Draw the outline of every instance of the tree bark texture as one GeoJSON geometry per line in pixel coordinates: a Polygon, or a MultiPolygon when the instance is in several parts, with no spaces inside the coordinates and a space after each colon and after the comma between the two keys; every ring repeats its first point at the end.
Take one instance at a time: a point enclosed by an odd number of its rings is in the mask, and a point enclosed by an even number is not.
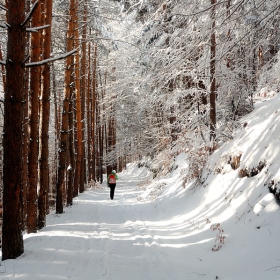
{"type": "MultiPolygon", "coordinates": [[[[28,167],[29,177],[29,188],[28,205],[27,228],[27,233],[33,233],[37,232],[37,215],[38,199],[37,195],[38,173],[38,154],[39,148],[38,139],[39,127],[38,123],[39,109],[40,82],[41,72],[41,67],[36,66],[31,68],[30,75],[30,119],[29,117],[30,125],[29,124],[30,133],[29,163],[28,167]]],[[[36,32],[31,34],[31,62],[35,62],[40,60],[40,55],[41,51],[40,42],[41,32],[36,32]]],[[[33,14],[32,21],[32,26],[41,26],[41,5],[37,5],[36,10],[33,14]]],[[[33,0],[32,2],[33,4],[37,1],[33,0]]]]}
{"type": "MultiPolygon", "coordinates": [[[[75,107],[74,109],[75,95],[75,88],[72,86],[70,88],[69,113],[68,126],[68,146],[69,144],[67,159],[67,166],[68,164],[67,173],[67,192],[66,196],[67,196],[66,200],[67,206],[68,206],[72,205],[73,201],[73,197],[75,192],[74,189],[75,163],[76,159],[75,152],[75,147],[74,140],[75,142],[74,123],[74,115],[75,107]]],[[[74,56],[72,56],[71,61],[72,72],[74,72],[74,56]]],[[[75,80],[73,75],[71,75],[70,84],[74,85],[74,80],[75,80]]],[[[77,193],[78,195],[78,191],[77,189],[77,193]]]]}
{"type": "Polygon", "coordinates": [[[24,251],[22,232],[22,218],[21,214],[22,208],[21,194],[22,178],[21,174],[22,170],[22,110],[24,83],[24,69],[23,64],[25,49],[25,30],[21,25],[25,18],[25,1],[10,0],[7,6],[8,10],[7,14],[9,27],[8,34],[6,70],[7,78],[4,105],[5,109],[4,122],[3,151],[4,149],[3,170],[3,183],[4,187],[3,194],[3,204],[2,251],[2,260],[13,259],[21,255],[24,251]]]}
{"type": "MultiPolygon", "coordinates": [[[[92,172],[92,157],[91,148],[92,150],[91,143],[91,136],[92,138],[91,129],[91,92],[92,94],[91,87],[91,72],[89,68],[87,75],[88,75],[87,82],[88,86],[87,87],[86,109],[87,117],[87,165],[88,181],[90,181],[93,179],[92,172]]],[[[91,65],[91,61],[90,56],[91,52],[91,43],[89,40],[88,45],[88,65],[91,65]]]]}
{"type": "MultiPolygon", "coordinates": [[[[29,103],[30,69],[25,67],[24,85],[23,108],[23,125],[22,129],[23,133],[22,156],[23,163],[22,174],[22,189],[21,193],[23,206],[22,211],[23,229],[25,230],[27,223],[27,204],[29,188],[28,166],[29,146],[29,138],[30,140],[29,131],[29,103]]],[[[30,33],[27,33],[26,36],[25,57],[29,57],[30,49],[30,33]]],[[[26,14],[30,13],[30,0],[26,1],[26,14]]]]}
{"type": "MultiPolygon", "coordinates": [[[[62,113],[60,135],[60,145],[58,159],[59,164],[58,165],[58,172],[56,186],[56,214],[63,214],[63,192],[66,163],[68,147],[68,132],[69,110],[69,104],[71,89],[70,91],[70,86],[72,70],[71,64],[72,60],[71,56],[66,57],[66,66],[64,84],[64,95],[62,113]]],[[[70,12],[68,25],[67,38],[67,53],[73,49],[73,20],[75,4],[75,0],[70,0],[70,12]]]]}
{"type": "MultiPolygon", "coordinates": [[[[5,93],[6,87],[6,75],[5,66],[3,65],[1,65],[2,79],[3,85],[3,89],[5,93]]],[[[1,44],[0,45],[0,60],[3,61],[2,51],[1,44]]]]}
{"type": "Polygon", "coordinates": [[[92,88],[91,109],[91,143],[92,151],[91,149],[92,157],[92,163],[91,161],[92,166],[91,171],[92,169],[92,178],[95,182],[96,180],[96,161],[97,163],[96,156],[96,132],[95,134],[96,128],[95,129],[96,121],[96,105],[97,85],[97,45],[98,44],[94,43],[93,56],[93,62],[92,83],[92,88]]]}
{"type": "Polygon", "coordinates": [[[74,191],[73,187],[74,179],[74,168],[75,164],[74,147],[74,135],[73,130],[74,126],[73,121],[73,109],[74,111],[73,104],[73,98],[71,97],[69,104],[69,133],[68,138],[69,136],[68,144],[69,142],[69,152],[68,159],[69,161],[68,166],[69,164],[68,173],[67,192],[67,206],[71,206],[73,202],[73,195],[74,191]]]}
{"type": "MultiPolygon", "coordinates": [[[[40,115],[39,138],[39,186],[38,209],[38,227],[39,229],[43,228],[46,224],[46,213],[48,201],[49,187],[49,161],[48,163],[49,155],[49,134],[48,136],[49,129],[50,107],[50,64],[44,64],[42,71],[42,86],[40,102],[40,115]]],[[[49,58],[51,53],[51,27],[44,29],[43,44],[43,59],[49,58]]],[[[52,0],[44,0],[44,25],[52,25],[52,0]]]]}
{"type": "MultiPolygon", "coordinates": [[[[83,13],[82,39],[81,66],[81,106],[82,120],[85,120],[85,101],[87,85],[87,77],[86,72],[88,68],[86,67],[87,61],[86,62],[87,52],[87,9],[88,5],[87,0],[84,0],[83,13]]],[[[84,182],[87,181],[86,170],[85,146],[86,141],[84,141],[85,139],[85,123],[86,122],[82,121],[82,159],[81,172],[81,176],[83,176],[83,180],[82,178],[81,183],[84,187],[84,182]]]]}
{"type": "MultiPolygon", "coordinates": [[[[80,69],[80,54],[78,51],[75,57],[75,77],[76,75],[75,84],[76,86],[75,90],[76,98],[76,120],[77,142],[77,154],[75,174],[75,178],[74,185],[78,186],[79,192],[83,192],[84,190],[84,177],[82,173],[83,158],[82,157],[83,153],[83,149],[82,128],[83,130],[82,121],[82,110],[81,93],[80,88],[81,90],[80,81],[81,72],[80,69]]],[[[78,14],[77,6],[76,5],[75,14],[75,47],[78,48],[79,46],[79,41],[78,22],[78,18],[77,14],[78,14]]]]}

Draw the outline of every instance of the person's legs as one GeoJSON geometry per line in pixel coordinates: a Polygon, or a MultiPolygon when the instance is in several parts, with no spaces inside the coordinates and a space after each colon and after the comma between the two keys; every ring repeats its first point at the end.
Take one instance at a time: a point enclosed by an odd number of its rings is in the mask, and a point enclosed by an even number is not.
{"type": "Polygon", "coordinates": [[[112,201],[114,197],[114,193],[116,184],[110,184],[110,197],[112,201]]]}

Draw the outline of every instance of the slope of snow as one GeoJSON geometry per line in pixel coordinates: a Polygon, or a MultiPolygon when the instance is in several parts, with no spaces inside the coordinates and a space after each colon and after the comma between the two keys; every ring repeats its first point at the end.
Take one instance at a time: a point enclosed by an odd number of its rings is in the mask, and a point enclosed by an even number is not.
{"type": "Polygon", "coordinates": [[[269,100],[258,102],[254,111],[242,120],[248,124],[238,131],[233,140],[225,144],[212,155],[202,177],[204,186],[196,188],[193,182],[182,188],[185,170],[188,166],[186,153],[179,155],[176,160],[177,168],[170,174],[163,178],[152,180],[152,175],[144,168],[138,168],[136,164],[131,164],[119,176],[114,201],[109,200],[109,191],[105,183],[98,189],[87,191],[75,199],[73,207],[65,209],[64,215],[49,214],[46,227],[36,234],[25,235],[25,252],[19,259],[2,261],[0,268],[1,279],[75,279],[110,279],[114,280],[133,279],[137,280],[148,279],[171,280],[196,279],[258,280],[268,279],[275,280],[280,278],[280,253],[277,240],[280,235],[279,216],[279,207],[274,197],[268,190],[267,186],[272,181],[279,182],[280,136],[279,117],[280,97],[276,96],[269,100]],[[266,162],[266,167],[257,175],[252,177],[238,178],[239,169],[256,167],[260,161],[266,162]],[[228,155],[241,154],[241,166],[234,171],[227,162],[228,155]],[[219,223],[220,232],[210,230],[219,223]],[[218,167],[222,170],[218,175],[213,172],[218,167]]]}

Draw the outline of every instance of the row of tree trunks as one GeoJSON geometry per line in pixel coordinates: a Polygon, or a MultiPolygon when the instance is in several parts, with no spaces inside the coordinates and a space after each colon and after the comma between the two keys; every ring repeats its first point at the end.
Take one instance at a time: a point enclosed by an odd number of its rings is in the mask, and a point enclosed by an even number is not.
{"type": "MultiPolygon", "coordinates": [[[[4,140],[3,142],[4,156],[3,180],[4,184],[3,198],[5,202],[3,206],[3,240],[5,244],[3,248],[3,260],[9,258],[15,258],[23,252],[22,230],[26,229],[28,233],[33,233],[42,228],[46,225],[46,216],[49,210],[50,177],[49,158],[49,132],[51,81],[51,71],[49,63],[39,67],[34,64],[31,68],[24,68],[23,63],[25,57],[30,57],[30,62],[36,62],[50,58],[51,48],[52,0],[44,0],[40,2],[34,0],[30,1],[7,1],[8,15],[8,22],[12,27],[8,32],[8,46],[6,76],[5,69],[1,67],[5,96],[4,140]],[[50,27],[33,32],[29,35],[21,25],[32,4],[33,6],[31,27],[46,25],[50,27]]],[[[97,44],[88,44],[87,54],[87,1],[84,1],[83,26],[81,49],[76,56],[68,56],[66,60],[66,66],[64,82],[64,93],[62,110],[60,118],[60,106],[57,101],[54,70],[52,74],[52,85],[54,97],[55,121],[56,130],[61,132],[55,141],[60,141],[57,159],[52,170],[55,170],[56,213],[63,214],[63,206],[72,204],[73,197],[84,190],[85,179],[103,181],[103,151],[106,135],[111,135],[110,149],[115,146],[115,120],[111,121],[109,126],[111,130],[107,132],[106,124],[102,123],[100,115],[104,92],[97,95],[97,44]],[[87,178],[85,170],[85,135],[84,131],[85,109],[86,96],[87,98],[87,111],[88,161],[87,178]]],[[[71,0],[67,37],[67,52],[80,47],[78,18],[78,0],[71,0]]],[[[3,56],[0,49],[0,61],[3,56]]]]}
{"type": "MultiPolygon", "coordinates": [[[[49,132],[51,81],[51,71],[49,63],[39,67],[35,65],[26,69],[23,65],[25,57],[29,57],[29,49],[25,46],[31,46],[30,62],[37,62],[49,58],[51,53],[52,0],[44,0],[39,3],[35,0],[29,1],[12,1],[7,1],[8,15],[8,22],[12,27],[8,32],[8,42],[6,64],[6,76],[2,72],[3,82],[5,89],[5,104],[4,137],[3,145],[4,151],[4,160],[3,177],[4,187],[3,198],[5,202],[3,206],[3,242],[7,245],[3,247],[3,259],[15,258],[23,252],[22,230],[26,229],[28,233],[34,233],[46,225],[46,216],[49,210],[50,177],[49,158],[49,132]],[[26,33],[26,29],[21,27],[31,3],[35,7],[32,13],[32,27],[45,25],[50,27],[31,33],[31,38],[26,33]],[[12,205],[13,211],[9,211],[12,205]]],[[[97,43],[89,44],[87,53],[87,1],[84,1],[82,43],[79,39],[78,12],[79,3],[75,0],[70,0],[70,12],[67,36],[67,52],[72,51],[74,47],[82,49],[76,54],[74,64],[74,56],[67,56],[64,83],[64,93],[61,117],[59,115],[61,106],[57,104],[54,71],[52,77],[54,94],[55,124],[57,131],[60,130],[59,145],[57,161],[53,161],[57,167],[55,179],[56,203],[56,213],[63,214],[63,206],[72,204],[73,197],[84,191],[85,180],[96,180],[103,181],[103,155],[104,143],[111,152],[116,146],[116,118],[112,116],[108,124],[104,123],[101,117],[105,89],[97,89],[97,43]],[[87,177],[85,170],[85,140],[84,125],[87,121],[88,151],[88,162],[87,177]],[[87,119],[85,123],[85,101],[87,101],[87,119]]],[[[117,159],[110,166],[111,170],[117,168],[117,159]]],[[[106,85],[106,74],[104,80],[106,85]]]]}

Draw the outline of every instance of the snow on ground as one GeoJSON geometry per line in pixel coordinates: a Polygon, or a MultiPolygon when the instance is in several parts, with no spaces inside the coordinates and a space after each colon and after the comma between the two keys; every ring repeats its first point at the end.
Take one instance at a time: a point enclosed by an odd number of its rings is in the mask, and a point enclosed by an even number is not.
{"type": "Polygon", "coordinates": [[[279,121],[280,95],[273,98],[256,104],[256,109],[242,121],[248,124],[239,130],[233,140],[225,144],[213,154],[203,174],[204,185],[196,189],[192,183],[182,188],[184,173],[187,167],[187,157],[184,153],[178,156],[174,165],[179,167],[166,177],[154,180],[145,168],[137,168],[137,164],[131,164],[119,176],[114,201],[109,200],[109,191],[105,183],[98,189],[87,191],[76,198],[72,207],[66,209],[63,215],[50,214],[47,219],[47,226],[38,233],[24,236],[25,248],[24,254],[16,260],[5,260],[0,265],[1,279],[71,279],[141,280],[145,279],[172,280],[212,279],[247,280],[280,279],[280,254],[278,239],[280,235],[279,216],[279,207],[273,195],[269,193],[267,186],[270,181],[280,182],[279,163],[280,125],[279,121]],[[257,166],[260,161],[266,161],[266,167],[257,175],[253,177],[238,178],[238,170],[244,167],[251,168],[257,166]],[[233,171],[226,161],[228,155],[241,153],[241,168],[233,171]],[[213,170],[218,167],[222,170],[220,174],[214,174],[213,170]],[[221,232],[210,230],[216,225],[221,232]]]}

